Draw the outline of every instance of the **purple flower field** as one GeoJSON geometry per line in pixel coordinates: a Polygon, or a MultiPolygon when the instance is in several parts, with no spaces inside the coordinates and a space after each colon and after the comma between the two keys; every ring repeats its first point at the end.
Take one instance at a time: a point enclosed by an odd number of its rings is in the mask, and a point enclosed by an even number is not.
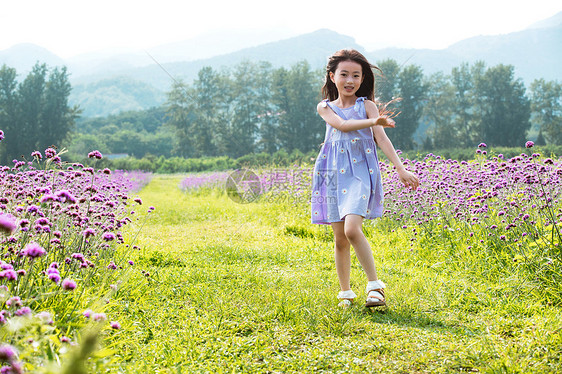
{"type": "Polygon", "coordinates": [[[214,172],[210,173],[202,173],[192,174],[188,176],[180,182],[179,189],[186,191],[193,191],[202,188],[223,188],[229,175],[229,172],[214,172]]]}
{"type": "MultiPolygon", "coordinates": [[[[492,261],[506,272],[517,270],[523,272],[530,282],[550,299],[562,301],[562,293],[557,285],[562,279],[560,259],[562,244],[562,161],[543,157],[537,153],[530,155],[523,154],[506,160],[503,155],[491,156],[483,149],[487,146],[482,143],[476,153],[475,161],[457,161],[430,154],[419,160],[402,159],[405,166],[419,176],[421,185],[417,191],[410,191],[403,187],[392,165],[381,161],[380,165],[385,193],[383,219],[372,221],[378,229],[401,232],[410,238],[410,250],[443,252],[452,258],[460,258],[463,252],[472,258],[476,256],[484,261],[492,261]]],[[[258,203],[287,201],[300,204],[302,211],[309,211],[312,167],[295,167],[286,169],[252,170],[259,178],[261,186],[258,203]]],[[[225,173],[216,173],[204,176],[188,176],[181,185],[190,185],[192,190],[200,186],[224,188],[225,173]]],[[[526,148],[533,148],[532,142],[526,142],[526,148]]]]}
{"type": "MultiPolygon", "coordinates": [[[[138,199],[133,199],[128,195],[139,190],[150,181],[151,173],[99,170],[79,164],[65,165],[55,150],[49,147],[44,153],[46,159],[38,152],[33,153],[34,162],[14,161],[14,167],[0,165],[0,326],[25,326],[33,321],[53,332],[53,338],[69,340],[68,336],[75,338],[73,331],[86,323],[80,310],[76,310],[78,300],[87,287],[103,289],[118,278],[119,269],[131,266],[122,255],[117,255],[116,246],[125,243],[120,230],[132,221],[131,209],[143,203],[138,199]],[[43,310],[49,309],[54,315],[43,310]]],[[[26,328],[22,327],[2,339],[17,345],[20,338],[19,333],[28,334],[26,328]]],[[[5,360],[8,364],[5,370],[16,370],[20,364],[14,356],[5,360]]],[[[96,151],[90,154],[91,158],[100,159],[102,154],[96,151]]],[[[7,353],[11,348],[9,344],[2,347],[7,353]]]]}

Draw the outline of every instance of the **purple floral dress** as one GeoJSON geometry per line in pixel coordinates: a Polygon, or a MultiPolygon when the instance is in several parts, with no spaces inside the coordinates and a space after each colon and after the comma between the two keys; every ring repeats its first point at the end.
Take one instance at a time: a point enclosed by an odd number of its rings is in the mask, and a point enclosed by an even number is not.
{"type": "MultiPolygon", "coordinates": [[[[340,131],[326,124],[326,133],[324,142],[315,163],[312,186],[311,209],[311,218],[313,224],[326,224],[343,221],[345,216],[349,214],[359,215],[367,219],[371,219],[382,216],[383,191],[378,158],[371,128],[345,132],[340,131]]],[[[324,102],[337,114],[345,120],[352,119],[367,119],[364,102],[365,98],[360,96],[353,107],[342,109],[325,100],[324,102]]]]}

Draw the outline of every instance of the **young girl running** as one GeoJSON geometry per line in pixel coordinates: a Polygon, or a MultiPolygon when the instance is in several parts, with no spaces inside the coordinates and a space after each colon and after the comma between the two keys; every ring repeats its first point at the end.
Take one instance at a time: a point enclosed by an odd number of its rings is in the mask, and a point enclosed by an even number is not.
{"type": "Polygon", "coordinates": [[[378,279],[371,248],[362,230],[363,220],[382,216],[383,191],[375,144],[379,147],[394,165],[401,180],[406,187],[416,189],[419,185],[418,178],[404,168],[391,142],[385,133],[384,127],[394,127],[395,123],[391,118],[380,114],[374,101],[374,68],[359,51],[345,49],[337,52],[330,58],[327,66],[325,83],[322,89],[323,101],[319,103],[317,109],[319,114],[326,123],[326,133],[324,142],[316,161],[314,170],[311,206],[312,224],[330,224],[334,232],[335,250],[335,262],[340,288],[338,296],[340,306],[348,307],[356,296],[350,286],[351,261],[350,256],[350,245],[354,248],[357,257],[367,277],[365,306],[369,307],[386,305],[384,292],[385,284],[378,279]]]}

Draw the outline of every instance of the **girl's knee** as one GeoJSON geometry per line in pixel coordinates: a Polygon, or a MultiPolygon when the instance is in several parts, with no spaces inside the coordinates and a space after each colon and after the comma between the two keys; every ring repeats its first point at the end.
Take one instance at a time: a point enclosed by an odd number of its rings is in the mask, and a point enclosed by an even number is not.
{"type": "Polygon", "coordinates": [[[334,241],[335,241],[335,246],[336,250],[349,250],[350,246],[350,244],[347,238],[345,237],[336,237],[334,241]]]}
{"type": "Polygon", "coordinates": [[[352,225],[347,226],[346,224],[345,231],[345,235],[348,241],[352,242],[362,237],[363,235],[362,229],[360,225],[359,227],[352,225]]]}

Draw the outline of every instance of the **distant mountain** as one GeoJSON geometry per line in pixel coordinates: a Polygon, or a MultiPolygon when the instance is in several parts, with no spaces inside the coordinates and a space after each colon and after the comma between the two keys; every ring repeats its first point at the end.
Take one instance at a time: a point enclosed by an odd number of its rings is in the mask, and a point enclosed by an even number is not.
{"type": "Polygon", "coordinates": [[[78,105],[82,110],[82,117],[90,117],[103,116],[117,114],[123,111],[141,110],[160,105],[165,101],[166,97],[163,91],[155,89],[153,86],[127,77],[120,76],[115,78],[100,80],[87,85],[74,85],[70,100],[72,105],[78,105]]]}
{"type": "Polygon", "coordinates": [[[539,21],[529,26],[528,29],[547,28],[553,27],[557,27],[562,25],[562,11],[552,17],[539,21]]]}
{"type": "Polygon", "coordinates": [[[30,43],[22,43],[0,51],[0,66],[4,64],[15,69],[20,76],[28,72],[36,62],[45,63],[50,67],[57,66],[61,66],[65,65],[65,61],[51,52],[44,48],[30,43]]]}
{"type": "MultiPolygon", "coordinates": [[[[183,42],[166,44],[149,49],[150,56],[144,51],[110,51],[79,56],[65,61],[43,48],[30,44],[20,44],[0,52],[0,65],[4,63],[17,69],[21,78],[37,60],[52,66],[68,65],[73,91],[70,99],[73,104],[78,104],[84,109],[83,116],[105,115],[123,110],[141,109],[159,105],[165,100],[165,92],[171,88],[172,80],[169,74],[190,84],[202,67],[209,66],[218,69],[235,65],[245,60],[271,62],[274,67],[284,66],[288,67],[299,61],[307,60],[314,69],[324,68],[328,55],[341,48],[355,48],[363,52],[373,63],[390,57],[402,64],[415,64],[421,66],[426,75],[439,71],[447,73],[464,62],[472,63],[482,59],[489,67],[500,63],[514,65],[516,77],[520,77],[528,84],[536,78],[562,81],[562,11],[554,16],[536,23],[521,31],[503,35],[479,36],[462,40],[442,50],[386,48],[368,52],[351,37],[325,29],[306,34],[266,43],[267,37],[255,31],[248,30],[236,33],[229,30],[224,34],[208,34],[183,42]]],[[[289,32],[279,29],[277,35],[289,32]]]]}
{"type": "Polygon", "coordinates": [[[448,74],[454,66],[458,66],[464,62],[472,63],[482,59],[489,67],[499,64],[514,65],[515,76],[521,78],[527,83],[537,78],[543,78],[547,80],[562,80],[562,24],[555,27],[543,28],[535,28],[509,34],[492,36],[478,36],[458,42],[443,50],[427,50],[387,48],[368,53],[368,57],[374,61],[378,61],[389,58],[394,59],[400,63],[415,64],[421,66],[426,74],[442,71],[448,74]]]}
{"type": "Polygon", "coordinates": [[[216,56],[263,44],[271,41],[289,37],[291,32],[282,28],[272,28],[264,30],[244,29],[225,29],[204,33],[187,40],[159,45],[148,49],[144,51],[115,49],[83,54],[70,58],[66,62],[73,74],[74,79],[84,76],[106,75],[112,73],[155,64],[154,60],[161,64],[173,62],[186,62],[210,58],[216,56]]]}
{"type": "MultiPolygon", "coordinates": [[[[209,58],[185,62],[160,63],[161,67],[155,63],[146,66],[119,71],[113,71],[111,75],[122,74],[154,86],[158,89],[167,90],[171,87],[172,82],[168,72],[176,79],[180,79],[187,82],[191,82],[202,67],[209,66],[217,69],[235,65],[245,60],[254,61],[269,61],[276,67],[289,66],[299,61],[306,60],[315,68],[319,68],[325,65],[328,56],[338,49],[350,47],[363,51],[363,47],[355,43],[353,38],[326,29],[322,29],[317,31],[283,40],[272,42],[209,58]]],[[[80,84],[88,84],[108,76],[106,72],[75,78],[73,83],[80,84]]]]}

